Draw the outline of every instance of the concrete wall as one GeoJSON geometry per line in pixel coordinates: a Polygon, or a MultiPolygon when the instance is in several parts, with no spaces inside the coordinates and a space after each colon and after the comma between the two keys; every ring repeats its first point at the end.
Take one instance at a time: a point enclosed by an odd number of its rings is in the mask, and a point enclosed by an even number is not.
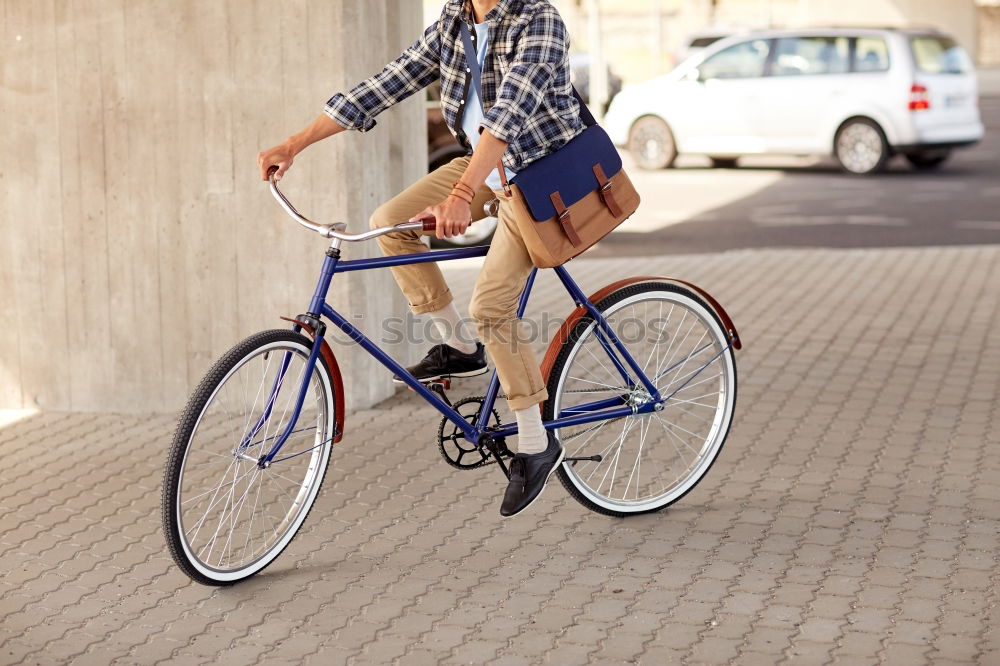
{"type": "Polygon", "coordinates": [[[974,59],[977,53],[977,8],[974,0],[859,0],[808,0],[800,3],[797,12],[797,23],[805,25],[820,25],[827,24],[846,25],[923,26],[937,28],[955,37],[974,59]]]}
{"type": "Polygon", "coordinates": [[[1000,66],[1000,5],[996,6],[979,6],[978,26],[979,30],[979,63],[984,66],[995,67],[1000,66]]]}
{"type": "MultiPolygon", "coordinates": [[[[284,325],[276,316],[305,310],[326,243],[292,223],[274,204],[257,175],[256,155],[316,117],[330,94],[375,71],[415,39],[422,23],[420,5],[409,0],[217,0],[3,0],[0,4],[0,119],[0,408],[36,407],[61,410],[174,410],[215,358],[253,330],[284,325]]],[[[422,103],[418,96],[379,118],[379,128],[365,136],[354,133],[314,146],[301,156],[284,182],[293,201],[313,219],[347,221],[354,230],[366,228],[368,215],[380,203],[427,170],[422,103]]],[[[403,309],[388,270],[365,276],[356,273],[335,288],[334,306],[371,307],[368,323],[403,309]]],[[[369,379],[370,365],[354,364],[348,369],[350,403],[365,404],[390,394],[386,372],[369,379]]]]}

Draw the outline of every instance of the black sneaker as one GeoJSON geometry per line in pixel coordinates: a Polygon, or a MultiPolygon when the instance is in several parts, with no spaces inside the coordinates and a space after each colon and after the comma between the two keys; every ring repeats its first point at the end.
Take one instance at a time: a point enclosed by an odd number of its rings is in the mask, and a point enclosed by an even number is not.
{"type": "Polygon", "coordinates": [[[524,510],[538,498],[545,486],[549,477],[562,461],[564,456],[564,450],[550,430],[547,434],[548,445],[545,451],[537,454],[516,454],[510,464],[511,476],[501,505],[500,514],[504,517],[510,517],[524,510]]]}
{"type": "MultiPolygon", "coordinates": [[[[477,343],[475,352],[467,354],[445,344],[440,344],[432,347],[424,359],[407,369],[417,379],[422,382],[448,377],[466,377],[479,375],[487,372],[488,367],[483,343],[477,343]]],[[[394,375],[393,378],[397,383],[403,383],[398,376],[394,375]]]]}

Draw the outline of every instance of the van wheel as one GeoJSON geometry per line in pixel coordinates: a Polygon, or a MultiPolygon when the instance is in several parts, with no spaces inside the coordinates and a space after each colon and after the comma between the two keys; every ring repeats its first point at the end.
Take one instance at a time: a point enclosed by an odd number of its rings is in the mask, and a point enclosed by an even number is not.
{"type": "Polygon", "coordinates": [[[935,151],[924,151],[917,153],[906,154],[906,158],[916,170],[932,170],[942,165],[950,156],[950,150],[939,150],[935,151]]]}
{"type": "Polygon", "coordinates": [[[836,134],[834,150],[835,155],[842,168],[847,172],[859,175],[873,174],[883,171],[891,155],[890,147],[884,133],[877,123],[867,118],[856,118],[846,122],[836,134]]]}
{"type": "Polygon", "coordinates": [[[739,160],[735,157],[710,157],[712,167],[718,169],[734,169],[738,167],[739,160]]]}
{"type": "Polygon", "coordinates": [[[637,120],[633,125],[629,133],[628,148],[640,168],[650,170],[664,169],[672,166],[677,156],[676,144],[672,132],[667,124],[660,118],[653,116],[646,116],[637,120]]]}

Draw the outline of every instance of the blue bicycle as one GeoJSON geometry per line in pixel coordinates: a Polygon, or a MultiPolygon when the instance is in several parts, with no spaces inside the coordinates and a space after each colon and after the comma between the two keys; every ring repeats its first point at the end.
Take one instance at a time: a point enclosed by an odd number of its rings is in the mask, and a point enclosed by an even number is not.
{"type": "MultiPolygon", "coordinates": [[[[213,365],[190,399],[176,429],[167,462],[162,493],[162,517],[168,548],[179,567],[194,580],[207,585],[232,585],[261,571],[278,557],[302,526],[318,495],[334,447],[345,435],[344,388],[337,362],[325,338],[328,320],[442,414],[436,442],[449,465],[467,470],[493,463],[508,476],[506,439],[517,434],[516,424],[502,422],[494,406],[500,390],[495,371],[484,395],[449,401],[448,379],[422,384],[325,301],[333,276],[339,273],[486,255],[488,247],[461,248],[407,256],[341,261],[341,244],[368,240],[392,231],[429,228],[420,221],[351,235],[343,224],[320,225],[300,215],[271,179],[270,190],[278,202],[298,223],[331,240],[307,313],[289,320],[292,328],[262,331],[237,344],[213,365]]],[[[628,277],[585,296],[564,267],[553,269],[576,306],[548,347],[542,366],[550,398],[542,405],[545,427],[556,432],[567,453],[557,473],[566,490],[589,510],[621,517],[660,510],[679,500],[703,478],[720,452],[733,419],[737,384],[734,350],[742,346],[730,317],[710,295],[692,284],[666,277],[628,277]]],[[[520,299],[518,317],[523,316],[535,277],[532,271],[520,299]]]]}

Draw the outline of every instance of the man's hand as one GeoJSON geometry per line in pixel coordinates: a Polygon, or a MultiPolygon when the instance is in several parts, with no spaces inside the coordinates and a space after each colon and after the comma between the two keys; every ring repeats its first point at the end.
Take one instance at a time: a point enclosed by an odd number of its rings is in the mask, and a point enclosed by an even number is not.
{"type": "Polygon", "coordinates": [[[427,207],[408,221],[412,222],[432,219],[436,221],[435,235],[439,239],[450,237],[465,233],[472,221],[471,206],[464,200],[458,197],[449,195],[445,200],[438,204],[427,207]]]}
{"type": "Polygon", "coordinates": [[[262,181],[268,181],[268,172],[271,167],[278,167],[274,178],[279,181],[292,164],[295,156],[311,144],[344,131],[345,129],[324,114],[317,118],[301,132],[290,137],[281,144],[258,154],[258,163],[260,168],[262,181]]]}
{"type": "Polygon", "coordinates": [[[261,172],[261,179],[267,182],[269,169],[274,166],[278,167],[275,177],[275,181],[280,181],[286,170],[292,165],[295,153],[286,142],[279,145],[259,153],[258,158],[258,162],[261,172]]]}

